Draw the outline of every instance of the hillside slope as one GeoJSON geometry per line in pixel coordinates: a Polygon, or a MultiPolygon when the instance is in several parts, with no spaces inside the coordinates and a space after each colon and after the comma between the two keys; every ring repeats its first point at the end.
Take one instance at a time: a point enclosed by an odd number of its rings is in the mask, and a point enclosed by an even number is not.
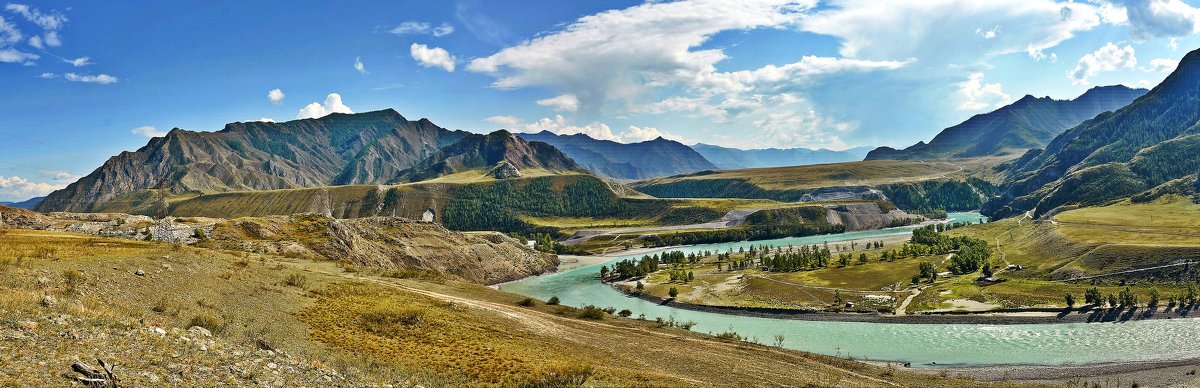
{"type": "Polygon", "coordinates": [[[1159,85],[1129,105],[1114,112],[1102,114],[1059,135],[1042,151],[1032,151],[1009,166],[1006,178],[1000,189],[1001,196],[990,201],[983,210],[990,216],[1000,218],[1032,210],[1036,216],[1075,206],[1092,206],[1135,195],[1170,181],[1195,175],[1200,169],[1200,131],[1200,110],[1195,109],[1200,103],[1200,49],[1187,54],[1174,72],[1159,85]]]}
{"type": "Polygon", "coordinates": [[[824,149],[789,148],[785,149],[772,148],[744,150],[700,143],[691,147],[722,170],[793,166],[849,162],[861,161],[871,149],[870,147],[860,147],[839,151],[824,149]]]}
{"type": "Polygon", "coordinates": [[[356,114],[333,114],[317,119],[304,119],[279,123],[267,122],[230,123],[218,132],[193,132],[176,128],[163,137],[151,139],[147,145],[134,152],[124,152],[111,158],[96,170],[68,187],[50,194],[37,208],[43,211],[93,211],[100,204],[140,190],[157,190],[176,195],[190,192],[209,193],[242,190],[259,190],[369,183],[383,183],[394,178],[401,170],[413,166],[442,147],[453,143],[466,136],[467,132],[446,130],[425,119],[410,122],[393,109],[356,114]]]}
{"type": "Polygon", "coordinates": [[[528,141],[535,141],[549,144],[560,150],[578,163],[596,174],[617,179],[641,179],[674,175],[717,169],[715,165],[691,148],[678,142],[661,138],[637,143],[620,143],[612,141],[595,139],[585,134],[559,135],[546,131],[532,134],[524,133],[517,135],[528,141]]]}
{"type": "Polygon", "coordinates": [[[1101,113],[1121,108],[1146,93],[1146,89],[1133,89],[1119,85],[1092,88],[1074,100],[1055,100],[1048,97],[1037,98],[1028,95],[1011,104],[988,113],[976,115],[960,124],[945,129],[928,143],[920,142],[903,150],[881,147],[872,151],[866,156],[866,160],[928,160],[954,158],[965,158],[1019,153],[1029,149],[1043,147],[1059,133],[1101,113]]]}
{"type": "Polygon", "coordinates": [[[586,172],[572,160],[561,152],[548,144],[539,142],[528,142],[504,130],[500,130],[486,135],[470,134],[460,140],[439,150],[409,169],[400,172],[394,182],[418,182],[453,174],[476,170],[479,176],[500,179],[518,177],[522,175],[521,171],[535,169],[550,173],[581,173],[586,172]]]}

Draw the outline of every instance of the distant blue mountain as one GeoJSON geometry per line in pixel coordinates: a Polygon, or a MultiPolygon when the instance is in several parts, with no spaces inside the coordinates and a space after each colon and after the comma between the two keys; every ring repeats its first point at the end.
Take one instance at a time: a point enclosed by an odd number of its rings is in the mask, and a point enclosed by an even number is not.
{"type": "Polygon", "coordinates": [[[45,197],[36,197],[25,201],[17,202],[0,202],[0,205],[9,207],[27,209],[32,210],[39,204],[40,204],[45,197]]]}
{"type": "Polygon", "coordinates": [[[691,148],[679,142],[662,138],[636,143],[622,143],[606,140],[595,139],[585,134],[560,135],[545,131],[533,134],[523,133],[517,135],[527,141],[535,141],[549,144],[557,148],[580,165],[596,174],[618,179],[641,179],[670,176],[718,169],[718,167],[691,148]]]}
{"type": "Polygon", "coordinates": [[[691,147],[722,170],[753,168],[793,166],[861,161],[873,147],[861,147],[840,151],[834,151],[826,149],[812,149],[800,148],[780,149],[774,148],[745,150],[711,145],[700,143],[691,147]]]}

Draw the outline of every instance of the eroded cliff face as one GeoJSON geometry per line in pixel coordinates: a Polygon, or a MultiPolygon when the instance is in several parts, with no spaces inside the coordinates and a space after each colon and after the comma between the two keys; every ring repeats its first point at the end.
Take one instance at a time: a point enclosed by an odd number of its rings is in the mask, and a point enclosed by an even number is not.
{"type": "Polygon", "coordinates": [[[528,249],[519,241],[496,232],[463,233],[451,231],[437,224],[390,217],[376,217],[344,220],[309,214],[303,215],[235,219],[218,223],[210,237],[200,244],[206,246],[259,253],[317,257],[371,267],[388,268],[435,274],[483,284],[494,284],[552,271],[559,263],[557,256],[528,249]]]}
{"type": "Polygon", "coordinates": [[[167,217],[157,219],[145,216],[111,213],[74,213],[58,212],[47,214],[0,206],[0,227],[79,233],[107,237],[189,244],[210,248],[338,261],[361,266],[400,270],[416,275],[429,275],[484,284],[494,284],[554,270],[559,263],[557,256],[528,249],[521,242],[497,232],[460,233],[448,230],[439,225],[395,217],[381,217],[341,220],[314,214],[229,219],[193,217],[167,217]]]}
{"type": "Polygon", "coordinates": [[[827,207],[826,221],[833,225],[846,225],[846,231],[855,231],[881,229],[902,224],[918,223],[927,220],[922,216],[909,214],[897,209],[882,209],[878,203],[859,203],[857,204],[846,204],[827,207]]]}

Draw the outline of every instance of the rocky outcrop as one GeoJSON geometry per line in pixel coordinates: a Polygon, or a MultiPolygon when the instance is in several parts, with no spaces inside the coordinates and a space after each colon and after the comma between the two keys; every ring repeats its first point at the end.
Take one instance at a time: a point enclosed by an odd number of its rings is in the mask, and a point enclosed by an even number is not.
{"type": "Polygon", "coordinates": [[[394,183],[423,181],[443,176],[471,170],[480,170],[481,175],[486,174],[499,179],[519,177],[522,170],[538,169],[555,173],[584,172],[586,171],[559,150],[548,144],[539,142],[528,142],[507,131],[501,130],[485,135],[470,135],[453,144],[443,148],[415,166],[400,173],[394,183]]]}
{"type": "Polygon", "coordinates": [[[875,230],[903,224],[917,223],[926,220],[923,216],[909,214],[896,208],[884,209],[877,203],[860,203],[856,204],[847,204],[831,206],[827,206],[826,221],[831,224],[838,225],[845,225],[847,231],[875,230]]]}
{"type": "Polygon", "coordinates": [[[202,245],[214,248],[269,254],[312,257],[343,261],[362,266],[395,269],[450,277],[483,284],[493,284],[543,273],[555,269],[559,263],[557,256],[528,249],[519,241],[496,232],[463,233],[450,231],[439,225],[392,217],[380,217],[343,220],[310,214],[304,215],[236,219],[220,222],[202,245]]]}

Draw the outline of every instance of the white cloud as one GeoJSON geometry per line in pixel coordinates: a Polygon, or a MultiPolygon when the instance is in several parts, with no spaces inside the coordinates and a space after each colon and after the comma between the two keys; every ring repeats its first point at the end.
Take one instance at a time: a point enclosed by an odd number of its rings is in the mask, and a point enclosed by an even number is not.
{"type": "Polygon", "coordinates": [[[520,124],[521,120],[514,116],[503,115],[505,116],[492,116],[483,120],[486,122],[500,126],[503,128],[514,128],[520,124]]]}
{"type": "Polygon", "coordinates": [[[21,63],[28,64],[40,58],[38,55],[19,51],[11,48],[5,49],[0,48],[0,62],[7,63],[21,63]]]}
{"type": "Polygon", "coordinates": [[[50,79],[57,78],[58,74],[50,72],[45,72],[41,74],[37,77],[44,79],[50,79]]]}
{"type": "Polygon", "coordinates": [[[46,13],[42,13],[39,9],[22,4],[8,3],[4,9],[21,15],[27,20],[37,25],[46,30],[51,31],[61,29],[68,19],[56,10],[46,13]]]}
{"type": "Polygon", "coordinates": [[[1171,72],[1175,70],[1178,65],[1178,60],[1166,58],[1155,58],[1150,61],[1150,66],[1142,69],[1143,71],[1150,72],[1171,72]]]}
{"type": "Polygon", "coordinates": [[[280,88],[276,88],[269,91],[267,96],[269,100],[272,104],[278,104],[282,102],[286,95],[285,95],[280,88]]]}
{"type": "Polygon", "coordinates": [[[351,108],[343,104],[341,96],[337,93],[330,93],[326,98],[323,104],[315,102],[310,103],[300,110],[297,115],[297,119],[318,118],[323,117],[332,113],[354,113],[351,108]]]}
{"type": "Polygon", "coordinates": [[[33,36],[28,39],[28,44],[33,47],[39,49],[43,49],[44,47],[41,36],[33,36]]]}
{"type": "Polygon", "coordinates": [[[67,183],[63,182],[55,184],[40,182],[34,182],[18,176],[5,177],[0,175],[0,200],[19,201],[47,195],[55,190],[66,187],[67,183]]]}
{"type": "Polygon", "coordinates": [[[942,63],[970,64],[997,55],[1018,52],[1037,52],[1053,47],[1070,38],[1077,32],[1089,30],[1100,24],[1099,6],[1074,2],[1060,3],[1050,0],[998,1],[920,0],[910,1],[835,0],[828,4],[830,8],[807,17],[801,24],[804,30],[841,38],[841,55],[848,57],[879,58],[919,58],[923,61],[932,60],[942,63]],[[1004,33],[983,41],[956,39],[980,30],[979,25],[1004,26],[1004,33]]]}
{"type": "Polygon", "coordinates": [[[453,26],[447,23],[443,23],[437,27],[436,27],[431,30],[431,34],[436,37],[439,37],[451,34],[455,30],[453,26]]]}
{"type": "Polygon", "coordinates": [[[1101,72],[1122,70],[1135,68],[1137,62],[1134,48],[1130,45],[1120,47],[1110,42],[1094,52],[1084,55],[1077,63],[1074,69],[1068,72],[1068,77],[1075,84],[1089,85],[1088,78],[1096,75],[1101,72]]]}
{"type": "Polygon", "coordinates": [[[958,84],[958,92],[962,100],[957,109],[967,111],[978,111],[990,108],[998,108],[1005,105],[1011,100],[1010,96],[1002,91],[1002,85],[999,83],[983,83],[984,73],[972,73],[967,80],[958,84]]]}
{"type": "Polygon", "coordinates": [[[1114,2],[1123,6],[1126,13],[1131,35],[1136,39],[1140,40],[1156,37],[1178,37],[1187,36],[1200,31],[1200,9],[1191,6],[1179,0],[1118,0],[1114,2]]]}
{"type": "Polygon", "coordinates": [[[448,35],[454,32],[454,26],[444,23],[435,27],[426,22],[406,21],[389,31],[390,33],[398,35],[431,35],[438,37],[448,35]]]}
{"type": "Polygon", "coordinates": [[[660,137],[671,140],[682,141],[682,138],[675,136],[652,127],[639,127],[630,125],[627,130],[620,135],[620,138],[627,143],[633,143],[653,140],[660,137]]]}
{"type": "Polygon", "coordinates": [[[80,67],[92,64],[89,57],[86,56],[73,59],[64,59],[64,62],[71,64],[75,67],[80,67]]]}
{"type": "Polygon", "coordinates": [[[579,100],[574,94],[564,94],[554,97],[535,101],[538,105],[550,107],[557,111],[577,112],[579,105],[579,100]]]}
{"type": "Polygon", "coordinates": [[[161,137],[166,135],[168,132],[161,131],[152,126],[141,126],[143,127],[138,127],[131,130],[131,133],[143,136],[147,138],[161,137]]]}
{"type": "Polygon", "coordinates": [[[367,72],[364,65],[361,61],[360,57],[356,57],[354,65],[354,69],[358,72],[362,74],[367,74],[367,72]]]}
{"type": "Polygon", "coordinates": [[[82,75],[74,73],[65,73],[63,77],[69,81],[89,83],[108,84],[117,83],[119,79],[108,74],[88,75],[82,75]]]}
{"type": "Polygon", "coordinates": [[[262,118],[246,120],[246,122],[256,122],[273,123],[277,121],[271,118],[264,118],[266,117],[262,118]]]}
{"type": "Polygon", "coordinates": [[[439,67],[448,72],[453,72],[455,69],[456,58],[443,49],[436,47],[431,48],[423,44],[413,43],[410,47],[410,52],[413,59],[417,61],[421,66],[429,68],[434,67],[439,67]]]}
{"type": "Polygon", "coordinates": [[[622,140],[618,136],[614,135],[608,125],[595,121],[589,124],[582,126],[577,126],[570,123],[562,115],[556,115],[554,119],[542,118],[536,122],[524,125],[524,132],[537,133],[535,132],[548,131],[562,135],[568,135],[582,133],[596,139],[618,141],[622,140]]]}
{"type": "Polygon", "coordinates": [[[2,16],[0,16],[0,47],[12,45],[21,41],[24,35],[21,32],[14,24],[9,22],[2,16]]]}
{"type": "Polygon", "coordinates": [[[43,42],[48,46],[54,47],[58,47],[62,45],[62,43],[56,31],[47,31],[43,36],[43,42]]]}
{"type": "Polygon", "coordinates": [[[981,36],[985,39],[991,39],[996,37],[1000,32],[1000,26],[996,25],[989,29],[985,30],[981,28],[976,28],[975,33],[981,36]]]}
{"type": "Polygon", "coordinates": [[[496,79],[492,86],[500,88],[546,87],[565,91],[576,96],[582,110],[593,111],[608,101],[621,99],[632,100],[648,88],[690,83],[702,74],[716,72],[714,64],[726,58],[722,49],[692,50],[704,43],[713,35],[722,31],[764,28],[781,28],[798,21],[800,11],[813,6],[815,1],[776,1],[740,1],[736,2],[702,1],[655,3],[651,2],[621,10],[611,10],[583,17],[555,32],[539,36],[486,57],[474,59],[468,65],[469,70],[493,75],[496,79]]]}

